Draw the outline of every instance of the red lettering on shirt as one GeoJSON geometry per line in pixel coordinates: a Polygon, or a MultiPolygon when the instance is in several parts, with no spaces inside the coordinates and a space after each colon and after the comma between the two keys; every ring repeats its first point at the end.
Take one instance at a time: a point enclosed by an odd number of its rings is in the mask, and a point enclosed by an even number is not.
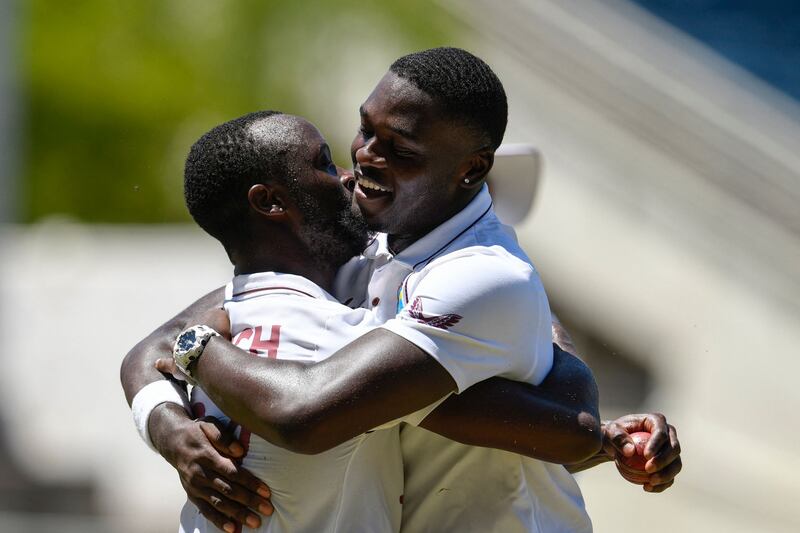
{"type": "MultiPolygon", "coordinates": [[[[233,344],[237,346],[250,339],[249,351],[254,354],[261,354],[266,353],[267,357],[272,358],[277,358],[277,352],[280,341],[280,333],[281,325],[272,325],[269,339],[265,340],[262,336],[263,326],[258,326],[254,328],[249,328],[242,331],[234,337],[233,344]]],[[[240,346],[244,349],[246,346],[240,346]]]]}
{"type": "Polygon", "coordinates": [[[265,341],[262,337],[262,327],[260,326],[256,327],[254,332],[255,334],[250,349],[251,353],[266,353],[268,358],[276,358],[280,340],[280,325],[272,325],[269,339],[265,341]]]}

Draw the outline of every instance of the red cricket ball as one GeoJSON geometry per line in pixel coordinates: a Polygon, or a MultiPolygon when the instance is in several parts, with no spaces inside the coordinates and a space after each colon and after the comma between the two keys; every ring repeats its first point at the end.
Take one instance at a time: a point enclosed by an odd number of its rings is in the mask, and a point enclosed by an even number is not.
{"type": "Polygon", "coordinates": [[[647,461],[644,456],[644,450],[651,435],[649,432],[636,432],[629,435],[635,444],[635,454],[630,457],[619,456],[619,461],[630,468],[643,472],[645,472],[645,465],[647,461]]]}

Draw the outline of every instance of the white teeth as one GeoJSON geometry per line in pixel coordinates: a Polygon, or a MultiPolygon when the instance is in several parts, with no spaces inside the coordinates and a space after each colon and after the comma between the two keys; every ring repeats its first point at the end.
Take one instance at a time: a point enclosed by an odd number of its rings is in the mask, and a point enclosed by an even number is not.
{"type": "Polygon", "coordinates": [[[357,180],[359,185],[363,188],[366,188],[383,192],[392,192],[392,190],[388,188],[382,186],[362,176],[358,176],[357,180]]]}

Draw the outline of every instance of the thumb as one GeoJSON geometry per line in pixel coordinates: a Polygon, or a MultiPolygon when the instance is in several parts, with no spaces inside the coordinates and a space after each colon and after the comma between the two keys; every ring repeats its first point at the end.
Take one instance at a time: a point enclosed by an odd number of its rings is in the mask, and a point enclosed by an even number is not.
{"type": "Polygon", "coordinates": [[[172,374],[175,369],[175,364],[173,358],[160,358],[155,361],[154,365],[156,369],[163,373],[172,374]]]}
{"type": "Polygon", "coordinates": [[[199,423],[200,427],[212,445],[220,452],[235,458],[241,457],[245,450],[229,431],[223,429],[220,422],[216,419],[212,417],[206,417],[199,423]]]}
{"type": "Polygon", "coordinates": [[[620,455],[627,457],[632,457],[635,453],[635,445],[628,433],[622,426],[614,422],[607,424],[604,428],[604,432],[603,445],[606,452],[615,456],[620,455]]]}

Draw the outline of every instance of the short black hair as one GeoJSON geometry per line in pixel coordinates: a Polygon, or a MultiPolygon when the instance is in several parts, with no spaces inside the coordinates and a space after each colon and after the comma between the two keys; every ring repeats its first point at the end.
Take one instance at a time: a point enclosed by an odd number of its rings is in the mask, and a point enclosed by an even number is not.
{"type": "Polygon", "coordinates": [[[226,248],[237,239],[246,238],[248,234],[247,221],[248,203],[247,194],[252,185],[269,180],[289,180],[290,172],[286,157],[288,151],[286,143],[272,143],[254,134],[249,127],[258,122],[284,114],[277,111],[261,111],[248,114],[215,127],[203,135],[191,148],[185,163],[184,178],[184,194],[187,207],[191,215],[200,227],[219,240],[226,248]]]}
{"type": "Polygon", "coordinates": [[[446,114],[452,118],[463,121],[485,137],[494,150],[501,144],[507,124],[508,112],[507,98],[502,84],[497,76],[483,60],[462,49],[450,47],[440,47],[409,54],[398,59],[391,65],[390,71],[398,76],[411,82],[418,88],[432,97],[446,114]]]}

